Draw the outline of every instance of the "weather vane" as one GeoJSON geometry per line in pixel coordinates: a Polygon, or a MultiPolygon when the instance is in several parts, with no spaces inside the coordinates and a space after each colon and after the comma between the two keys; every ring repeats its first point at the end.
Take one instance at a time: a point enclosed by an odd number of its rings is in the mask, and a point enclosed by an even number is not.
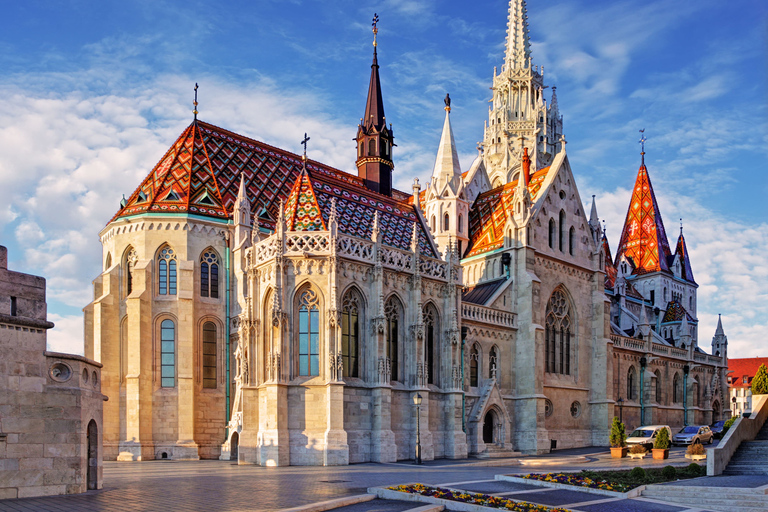
{"type": "Polygon", "coordinates": [[[305,163],[307,159],[307,144],[310,139],[310,137],[308,137],[306,131],[305,134],[304,138],[301,142],[301,143],[304,147],[303,160],[305,163]]]}
{"type": "Polygon", "coordinates": [[[194,119],[197,120],[197,116],[198,112],[197,108],[198,104],[198,85],[196,82],[194,89],[195,94],[193,103],[194,107],[193,113],[194,115],[194,119]]]}
{"type": "Polygon", "coordinates": [[[376,47],[377,45],[377,36],[378,30],[377,25],[379,21],[379,18],[377,13],[375,13],[373,19],[372,18],[372,23],[374,38],[373,46],[376,47]]]}
{"type": "Polygon", "coordinates": [[[644,134],[645,130],[646,129],[642,129],[638,131],[641,133],[641,138],[639,142],[641,145],[641,154],[645,155],[644,148],[644,143],[645,143],[647,139],[644,134]]]}

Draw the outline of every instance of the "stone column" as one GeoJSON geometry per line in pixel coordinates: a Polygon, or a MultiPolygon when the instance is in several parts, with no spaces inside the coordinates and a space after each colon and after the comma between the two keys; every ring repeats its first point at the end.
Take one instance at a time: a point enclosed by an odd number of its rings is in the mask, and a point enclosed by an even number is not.
{"type": "Polygon", "coordinates": [[[397,450],[394,433],[391,429],[391,388],[387,385],[382,385],[372,389],[372,422],[371,445],[371,462],[395,462],[397,459],[397,450]]]}
{"type": "Polygon", "coordinates": [[[324,444],[323,463],[325,466],[340,465],[347,465],[349,462],[349,448],[347,442],[347,434],[344,428],[344,385],[340,382],[331,382],[326,386],[327,427],[324,437],[324,444]]]}
{"type": "Polygon", "coordinates": [[[467,437],[462,428],[461,411],[462,397],[463,393],[459,390],[452,390],[444,395],[445,402],[444,407],[446,444],[445,449],[445,457],[451,459],[465,459],[468,455],[467,437]]]}
{"type": "Polygon", "coordinates": [[[172,449],[172,459],[177,460],[199,460],[198,447],[194,440],[195,426],[195,411],[196,407],[194,386],[196,325],[194,311],[194,262],[181,260],[179,264],[178,274],[177,309],[178,322],[177,329],[177,440],[176,445],[172,449]]]}
{"type": "Polygon", "coordinates": [[[269,383],[260,387],[258,396],[259,418],[259,430],[257,438],[258,450],[258,458],[254,450],[246,448],[242,456],[243,463],[257,463],[263,466],[273,467],[290,465],[290,449],[288,427],[288,412],[287,408],[288,398],[288,390],[286,384],[274,383],[269,383]]]}

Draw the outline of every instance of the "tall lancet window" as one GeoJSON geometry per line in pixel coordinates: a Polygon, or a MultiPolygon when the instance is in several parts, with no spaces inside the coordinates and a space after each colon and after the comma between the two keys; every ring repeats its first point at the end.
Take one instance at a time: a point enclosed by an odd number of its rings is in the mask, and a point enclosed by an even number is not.
{"type": "Polygon", "coordinates": [[[161,387],[175,387],[175,325],[172,320],[166,319],[161,322],[160,336],[161,344],[161,387]]]}
{"type": "Polygon", "coordinates": [[[550,219],[549,222],[549,238],[548,236],[549,247],[553,249],[555,248],[556,227],[554,219],[550,219]]]}
{"type": "Polygon", "coordinates": [[[627,398],[630,400],[637,400],[636,369],[631,365],[628,371],[627,382],[627,398]]]}
{"type": "Polygon", "coordinates": [[[495,346],[493,346],[490,352],[489,357],[489,361],[488,378],[495,378],[498,374],[498,348],[495,346]]]}
{"type": "Polygon", "coordinates": [[[401,303],[395,296],[391,296],[387,301],[385,305],[385,314],[387,321],[387,326],[386,357],[390,359],[391,379],[397,381],[399,380],[399,338],[400,320],[403,309],[401,303]]]}
{"type": "Polygon", "coordinates": [[[203,388],[214,389],[217,387],[217,332],[216,325],[212,322],[207,322],[203,324],[202,338],[203,358],[202,370],[203,368],[203,388]]]}
{"type": "Polygon", "coordinates": [[[299,375],[304,376],[315,376],[319,375],[319,334],[320,330],[319,325],[319,301],[316,292],[311,289],[306,289],[301,295],[299,301],[299,375]]]}
{"type": "Polygon", "coordinates": [[[158,254],[158,269],[159,295],[175,295],[177,290],[177,268],[176,255],[174,251],[171,247],[166,245],[162,248],[158,254]]]}
{"type": "Polygon", "coordinates": [[[478,374],[479,370],[479,351],[477,343],[473,344],[473,345],[469,355],[470,381],[470,387],[478,387],[479,378],[478,374]]]}
{"type": "Polygon", "coordinates": [[[200,281],[201,285],[201,297],[219,298],[219,264],[217,254],[208,248],[201,257],[201,277],[200,281]]]}
{"type": "Polygon", "coordinates": [[[423,309],[423,318],[425,329],[425,361],[428,374],[427,382],[430,384],[437,384],[438,380],[439,356],[439,347],[437,337],[439,330],[437,313],[433,305],[429,304],[423,309]]]}
{"type": "Polygon", "coordinates": [[[566,215],[562,209],[559,214],[559,250],[563,253],[565,246],[566,242],[565,237],[566,237],[565,233],[566,215]]]}
{"type": "Polygon", "coordinates": [[[545,368],[547,372],[570,375],[571,371],[571,323],[569,302],[562,289],[557,289],[552,295],[547,306],[545,332],[545,368]]]}
{"type": "Polygon", "coordinates": [[[345,294],[342,304],[342,343],[343,377],[359,377],[359,328],[361,309],[361,301],[359,293],[354,290],[350,290],[345,294]]]}

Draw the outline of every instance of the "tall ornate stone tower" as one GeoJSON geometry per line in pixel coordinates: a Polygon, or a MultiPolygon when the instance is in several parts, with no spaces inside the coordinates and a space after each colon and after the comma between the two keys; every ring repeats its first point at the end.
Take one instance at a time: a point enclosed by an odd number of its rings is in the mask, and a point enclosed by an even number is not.
{"type": "Polygon", "coordinates": [[[464,184],[450,120],[450,98],[446,94],[445,107],[446,114],[441,138],[430,184],[426,191],[425,215],[428,220],[432,233],[441,251],[445,253],[450,241],[455,241],[459,254],[467,247],[468,239],[468,227],[469,203],[466,199],[464,191],[464,184]]]}
{"type": "Polygon", "coordinates": [[[365,186],[369,189],[387,196],[392,196],[392,172],[394,165],[392,158],[392,149],[394,145],[394,138],[391,125],[387,129],[380,83],[377,58],[377,27],[378,17],[374,17],[374,51],[365,115],[361,120],[356,138],[357,144],[357,156],[356,165],[358,169],[358,174],[364,181],[365,186]]]}
{"type": "Polygon", "coordinates": [[[492,104],[489,109],[489,119],[485,126],[483,143],[485,166],[493,188],[515,180],[522,164],[523,147],[527,147],[532,160],[533,172],[551,164],[556,153],[560,151],[563,131],[563,120],[558,109],[556,94],[554,86],[550,104],[544,99],[544,76],[543,67],[534,66],[531,59],[530,42],[525,0],[510,0],[505,59],[499,74],[494,67],[492,104]]]}

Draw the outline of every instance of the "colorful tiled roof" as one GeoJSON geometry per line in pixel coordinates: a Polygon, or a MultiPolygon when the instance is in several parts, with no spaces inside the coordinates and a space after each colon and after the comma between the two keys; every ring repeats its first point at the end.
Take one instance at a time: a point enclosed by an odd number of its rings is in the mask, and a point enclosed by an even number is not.
{"type": "Polygon", "coordinates": [[[610,247],[606,235],[603,234],[601,247],[605,269],[605,288],[611,289],[614,287],[617,274],[617,270],[613,263],[610,247]]]}
{"type": "Polygon", "coordinates": [[[303,209],[300,214],[294,209],[294,229],[318,228],[320,222],[327,226],[331,197],[337,197],[337,216],[340,233],[369,238],[375,209],[380,210],[380,227],[385,245],[409,251],[413,222],[418,223],[420,250],[425,256],[437,257],[424,227],[419,221],[413,207],[406,202],[407,194],[393,190],[394,199],[365,189],[361,178],[311,160],[306,162],[307,180],[299,180],[303,163],[300,156],[200,121],[195,121],[187,128],[112,219],[145,213],[187,213],[225,220],[231,218],[242,174],[245,178],[246,192],[253,214],[259,215],[262,228],[274,230],[274,219],[280,218],[279,203],[284,200],[286,210],[289,196],[299,183],[296,205],[303,209]],[[307,184],[314,195],[321,217],[311,207],[307,184]]]}
{"type": "Polygon", "coordinates": [[[673,300],[668,303],[666,311],[661,323],[672,322],[678,322],[682,321],[684,315],[687,316],[688,322],[695,322],[695,320],[686,310],[679,301],[673,300]]]}
{"type": "Polygon", "coordinates": [[[680,256],[681,266],[681,276],[689,282],[695,282],[693,276],[687,248],[681,228],[681,231],[677,243],[675,252],[675,256],[680,256]]]}
{"type": "Polygon", "coordinates": [[[756,357],[748,358],[728,359],[728,369],[730,373],[730,387],[743,388],[751,386],[751,382],[761,364],[765,364],[768,368],[768,357],[756,357]],[[743,381],[745,376],[748,378],[746,383],[743,381]]]}
{"type": "MultiPolygon", "coordinates": [[[[512,203],[518,181],[511,182],[479,195],[470,211],[469,222],[470,239],[464,258],[494,250],[503,246],[503,230],[507,217],[513,210],[512,203]]],[[[531,176],[528,189],[531,195],[532,200],[535,201],[550,167],[544,167],[531,176]]]]}
{"type": "Polygon", "coordinates": [[[658,206],[647,169],[644,162],[639,169],[623,229],[617,253],[617,259],[623,254],[632,259],[635,266],[633,273],[640,274],[657,271],[669,271],[668,258],[671,253],[658,206]]]}
{"type": "Polygon", "coordinates": [[[326,230],[326,224],[322,216],[311,181],[307,173],[304,169],[298,177],[294,186],[289,195],[285,205],[285,211],[286,229],[290,231],[315,231],[326,230]]]}

